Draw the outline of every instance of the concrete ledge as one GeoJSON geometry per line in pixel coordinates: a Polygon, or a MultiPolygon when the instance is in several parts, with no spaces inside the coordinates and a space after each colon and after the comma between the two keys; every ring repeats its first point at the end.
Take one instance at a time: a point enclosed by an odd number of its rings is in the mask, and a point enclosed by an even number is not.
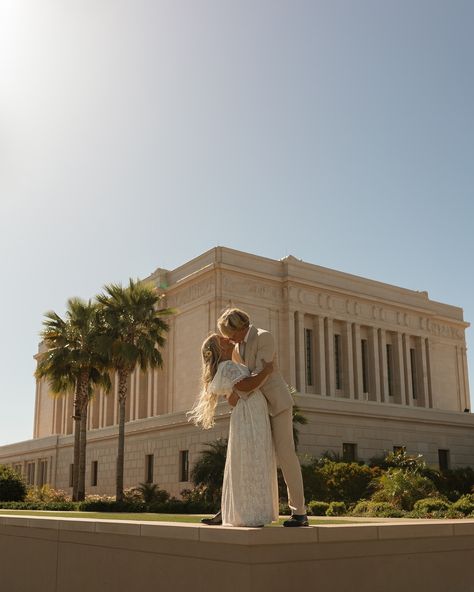
{"type": "Polygon", "coordinates": [[[0,569],[3,587],[10,592],[78,592],[86,589],[90,592],[119,592],[145,586],[178,592],[182,590],[213,591],[279,592],[297,588],[334,592],[353,591],[384,592],[425,589],[436,592],[467,592],[474,589],[472,563],[474,548],[474,520],[390,521],[380,523],[328,524],[301,529],[208,527],[188,523],[102,520],[82,518],[16,516],[0,515],[0,569]],[[12,568],[24,564],[28,569],[12,568]]]}

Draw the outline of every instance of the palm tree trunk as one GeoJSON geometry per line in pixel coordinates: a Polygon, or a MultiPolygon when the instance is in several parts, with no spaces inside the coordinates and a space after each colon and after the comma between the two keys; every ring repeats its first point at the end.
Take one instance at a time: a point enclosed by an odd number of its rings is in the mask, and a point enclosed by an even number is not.
{"type": "Polygon", "coordinates": [[[125,370],[119,370],[119,384],[118,388],[119,402],[119,428],[118,447],[117,458],[116,481],[116,501],[123,501],[124,466],[125,431],[125,407],[127,392],[127,385],[129,373],[125,370]]]}
{"type": "Polygon", "coordinates": [[[79,467],[78,497],[78,501],[83,501],[85,498],[85,484],[86,462],[86,449],[87,427],[87,418],[88,412],[87,399],[86,402],[82,409],[81,419],[80,434],[80,444],[79,467]]]}
{"type": "Polygon", "coordinates": [[[80,374],[77,382],[76,395],[74,404],[75,410],[75,430],[74,453],[73,480],[73,501],[81,501],[80,493],[81,477],[81,472],[80,468],[81,462],[81,443],[83,428],[87,419],[87,409],[84,409],[84,405],[87,401],[89,380],[89,369],[83,369],[80,374]],[[84,418],[84,411],[86,415],[84,418]]]}
{"type": "Polygon", "coordinates": [[[72,501],[78,501],[78,496],[79,468],[80,442],[80,437],[81,415],[80,409],[75,400],[74,407],[74,440],[73,463],[73,486],[72,501]]]}

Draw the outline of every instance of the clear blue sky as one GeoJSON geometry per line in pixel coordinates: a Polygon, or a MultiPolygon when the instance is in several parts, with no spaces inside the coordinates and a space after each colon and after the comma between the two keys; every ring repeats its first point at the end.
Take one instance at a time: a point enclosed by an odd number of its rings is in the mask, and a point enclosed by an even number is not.
{"type": "Polygon", "coordinates": [[[50,308],[62,313],[68,296],[92,297],[107,282],[146,276],[158,266],[172,268],[214,246],[223,245],[277,259],[290,253],[306,261],[413,289],[428,290],[430,298],[463,307],[467,321],[474,321],[473,234],[474,139],[473,2],[426,0],[285,0],[70,0],[2,0],[0,7],[0,220],[2,333],[0,343],[0,444],[31,438],[34,404],[34,360],[43,313],[50,308]]]}

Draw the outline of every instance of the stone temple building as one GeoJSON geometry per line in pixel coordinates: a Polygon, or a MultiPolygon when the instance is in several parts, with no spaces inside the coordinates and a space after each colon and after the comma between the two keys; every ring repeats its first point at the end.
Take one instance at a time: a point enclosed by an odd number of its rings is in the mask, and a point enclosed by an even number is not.
{"type": "MultiPolygon", "coordinates": [[[[431,300],[426,292],[414,291],[310,264],[289,256],[277,261],[218,246],[171,271],[159,268],[147,278],[161,288],[166,296],[166,305],[178,311],[171,320],[162,369],[146,373],[136,370],[131,378],[127,405],[125,483],[126,488],[148,480],[176,495],[190,486],[190,469],[206,443],[227,435],[229,414],[227,403],[221,403],[215,428],[205,432],[189,424],[186,417],[199,391],[201,342],[214,329],[221,311],[230,304],[248,311],[255,325],[270,330],[275,336],[279,365],[287,382],[298,390],[297,403],[309,423],[300,428],[299,454],[303,457],[333,451],[348,459],[366,460],[403,446],[409,453],[422,453],[430,465],[445,467],[474,465],[473,416],[470,409],[465,333],[466,326],[461,308],[431,300]]],[[[0,447],[0,463],[9,464],[22,473],[30,484],[45,484],[68,491],[71,486],[73,441],[72,397],[51,397],[46,381],[38,381],[36,391],[33,439],[0,447]]],[[[89,408],[86,493],[114,493],[117,440],[117,382],[114,378],[111,393],[97,392],[89,408]]]]}

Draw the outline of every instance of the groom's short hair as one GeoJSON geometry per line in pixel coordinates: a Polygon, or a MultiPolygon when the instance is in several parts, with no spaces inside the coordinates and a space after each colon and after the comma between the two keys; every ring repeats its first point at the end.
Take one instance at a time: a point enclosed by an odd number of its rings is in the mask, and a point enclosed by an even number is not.
{"type": "Polygon", "coordinates": [[[217,322],[218,327],[221,334],[227,337],[231,337],[235,332],[250,326],[250,316],[245,312],[237,308],[230,308],[225,310],[219,318],[217,322]]]}

